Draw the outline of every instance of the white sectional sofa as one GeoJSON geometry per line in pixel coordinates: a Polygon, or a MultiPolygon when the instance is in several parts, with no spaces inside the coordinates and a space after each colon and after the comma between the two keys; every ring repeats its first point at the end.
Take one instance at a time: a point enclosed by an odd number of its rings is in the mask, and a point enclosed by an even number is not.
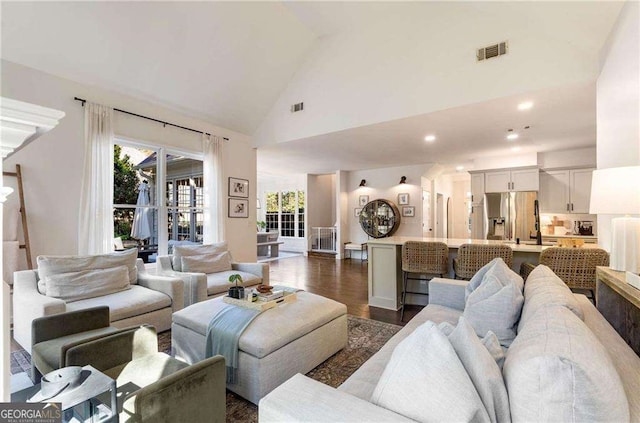
{"type": "MultiPolygon", "coordinates": [[[[640,359],[585,296],[571,293],[549,276],[550,270],[544,266],[530,276],[524,288],[524,301],[515,339],[506,351],[502,374],[508,396],[510,416],[506,421],[640,421],[640,359]]],[[[373,403],[372,397],[397,346],[427,321],[446,322],[455,325],[465,309],[465,288],[470,282],[435,278],[429,284],[430,303],[336,390],[300,374],[293,377],[263,398],[259,405],[259,418],[260,422],[327,421],[355,422],[366,421],[435,421],[427,408],[419,418],[411,419],[396,410],[387,409],[373,403]]],[[[460,406],[463,400],[452,397],[451,411],[460,406]]],[[[412,380],[406,383],[430,383],[439,384],[443,381],[412,380]]]]}
{"type": "Polygon", "coordinates": [[[171,328],[172,314],[184,308],[184,284],[180,278],[151,275],[146,271],[143,261],[137,258],[137,249],[95,256],[38,256],[39,270],[28,270],[16,272],[14,276],[14,293],[13,297],[14,315],[14,338],[26,351],[31,352],[31,322],[36,318],[64,312],[85,309],[103,305],[109,306],[111,325],[121,328],[143,324],[153,325],[160,332],[171,328]],[[47,286],[48,277],[53,279],[55,286],[47,286]],[[113,275],[119,271],[120,275],[113,275]]]}

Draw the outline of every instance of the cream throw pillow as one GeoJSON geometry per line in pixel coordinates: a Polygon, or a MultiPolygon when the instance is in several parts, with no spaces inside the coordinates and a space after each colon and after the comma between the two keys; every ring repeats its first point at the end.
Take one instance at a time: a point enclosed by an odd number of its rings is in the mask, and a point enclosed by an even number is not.
{"type": "Polygon", "coordinates": [[[458,324],[448,338],[450,342],[472,381],[483,403],[491,421],[495,423],[511,422],[508,397],[501,371],[495,360],[477,336],[473,328],[464,317],[460,317],[458,324]]]}
{"type": "Polygon", "coordinates": [[[516,328],[524,300],[521,290],[516,284],[509,280],[503,281],[494,275],[486,274],[480,286],[469,295],[463,312],[464,316],[474,328],[477,334],[481,336],[489,331],[495,333],[502,345],[508,347],[516,336],[516,328]]]}
{"type": "Polygon", "coordinates": [[[47,278],[45,295],[51,297],[62,299],[66,302],[72,302],[95,297],[106,295],[125,290],[130,289],[129,278],[129,273],[126,266],[119,266],[113,268],[64,273],[52,275],[47,278]]]}
{"type": "MultiPolygon", "coordinates": [[[[479,340],[484,346],[490,354],[500,369],[502,369],[504,362],[505,358],[505,354],[496,335],[489,330],[483,338],[478,337],[479,340]]],[[[442,322],[438,324],[439,330],[444,334],[449,337],[456,327],[448,322],[442,322]]]]}
{"type": "Polygon", "coordinates": [[[470,280],[465,289],[465,302],[468,297],[481,283],[485,275],[498,261],[502,261],[502,258],[498,257],[499,258],[495,258],[478,270],[470,280]]]}
{"type": "Polygon", "coordinates": [[[181,266],[183,272],[203,273],[207,274],[228,271],[232,270],[232,265],[230,253],[226,251],[219,254],[205,254],[189,256],[181,256],[181,266]]]}
{"type": "Polygon", "coordinates": [[[173,247],[172,264],[174,271],[183,271],[181,258],[184,256],[194,256],[206,254],[219,254],[228,250],[228,246],[226,241],[223,242],[204,245],[187,245],[175,246],[173,247]]]}
{"type": "Polygon", "coordinates": [[[39,282],[38,280],[38,289],[41,294],[46,295],[46,284],[49,277],[55,275],[73,272],[79,272],[87,270],[94,270],[107,269],[123,266],[127,267],[129,284],[137,284],[137,270],[136,263],[138,250],[134,248],[119,252],[115,252],[106,254],[85,256],[37,256],[39,282]]]}
{"type": "Polygon", "coordinates": [[[480,339],[482,343],[491,355],[502,372],[505,359],[505,349],[501,346],[499,341],[497,337],[493,332],[488,331],[484,338],[480,339]]]}
{"type": "Polygon", "coordinates": [[[497,257],[480,269],[471,279],[465,290],[465,301],[471,293],[480,286],[486,275],[495,275],[498,279],[506,281],[511,281],[517,285],[522,293],[523,290],[524,282],[522,277],[509,268],[502,258],[497,257]]]}
{"type": "Polygon", "coordinates": [[[476,279],[472,287],[471,281],[466,288],[466,302],[463,314],[468,321],[474,328],[478,336],[484,336],[489,330],[496,334],[502,346],[508,347],[516,335],[516,327],[519,320],[524,298],[522,293],[524,284],[522,277],[511,270],[501,258],[497,258],[484,267],[484,273],[480,282],[476,279]]]}
{"type": "Polygon", "coordinates": [[[448,339],[433,322],[427,321],[396,346],[380,378],[372,396],[371,402],[419,422],[461,421],[466,422],[490,422],[489,416],[470,378],[448,339]]]}

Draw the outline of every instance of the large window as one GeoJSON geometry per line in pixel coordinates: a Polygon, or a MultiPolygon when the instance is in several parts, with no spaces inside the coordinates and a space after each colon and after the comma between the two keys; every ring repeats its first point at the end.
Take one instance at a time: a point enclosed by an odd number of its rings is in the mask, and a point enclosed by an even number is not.
{"type": "Polygon", "coordinates": [[[266,194],[266,219],[267,227],[270,232],[280,232],[280,236],[305,238],[305,223],[304,219],[305,203],[305,195],[304,191],[283,191],[281,192],[271,192],[266,194]]]}
{"type": "Polygon", "coordinates": [[[118,141],[114,148],[114,236],[122,239],[125,244],[141,246],[150,249],[158,249],[160,253],[168,253],[175,242],[186,242],[201,243],[203,239],[203,165],[201,156],[167,151],[163,148],[118,141]],[[163,197],[166,201],[157,201],[163,197]]]}

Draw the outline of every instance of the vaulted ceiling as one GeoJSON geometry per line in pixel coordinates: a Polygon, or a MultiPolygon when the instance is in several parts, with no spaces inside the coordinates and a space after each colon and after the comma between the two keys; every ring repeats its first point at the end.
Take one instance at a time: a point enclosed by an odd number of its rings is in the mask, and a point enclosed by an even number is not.
{"type": "Polygon", "coordinates": [[[1,2],[1,58],[62,77],[135,96],[252,136],[258,149],[259,166],[294,171],[324,171],[389,166],[403,163],[450,162],[480,155],[503,153],[502,136],[505,129],[528,120],[532,127],[521,149],[540,151],[595,145],[595,83],[599,70],[599,53],[624,3],[618,2],[174,2],[1,2]],[[509,55],[482,63],[475,63],[475,48],[508,39],[509,55]],[[537,102],[528,119],[513,110],[513,104],[525,98],[537,102]],[[423,136],[435,130],[441,143],[425,148],[423,136]],[[303,100],[305,111],[291,114],[289,105],[303,100]]]}
{"type": "Polygon", "coordinates": [[[253,133],[299,66],[316,37],[289,9],[276,2],[1,2],[2,58],[49,73],[83,83],[121,92],[180,110],[227,128],[249,135],[253,133]]]}

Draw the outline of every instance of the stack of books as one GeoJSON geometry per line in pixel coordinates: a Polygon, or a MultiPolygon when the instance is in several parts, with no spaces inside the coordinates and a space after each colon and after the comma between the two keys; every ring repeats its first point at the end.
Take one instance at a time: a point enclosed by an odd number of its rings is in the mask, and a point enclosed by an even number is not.
{"type": "Polygon", "coordinates": [[[282,290],[275,290],[270,293],[258,293],[258,301],[271,301],[276,300],[283,297],[284,295],[284,291],[282,290]]]}

